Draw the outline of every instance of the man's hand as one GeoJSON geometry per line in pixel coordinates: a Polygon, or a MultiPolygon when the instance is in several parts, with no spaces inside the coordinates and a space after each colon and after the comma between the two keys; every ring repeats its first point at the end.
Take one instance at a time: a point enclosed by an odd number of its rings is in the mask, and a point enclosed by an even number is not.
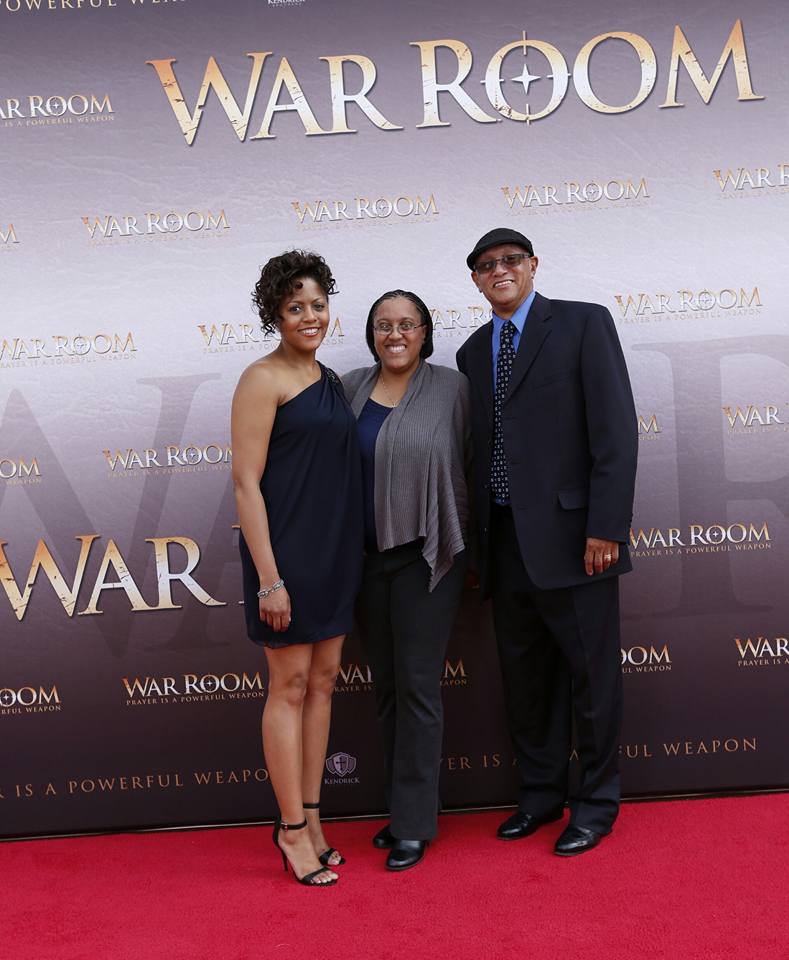
{"type": "Polygon", "coordinates": [[[587,538],[584,559],[585,570],[588,576],[605,571],[612,565],[617,563],[619,558],[619,542],[594,538],[587,538]]]}

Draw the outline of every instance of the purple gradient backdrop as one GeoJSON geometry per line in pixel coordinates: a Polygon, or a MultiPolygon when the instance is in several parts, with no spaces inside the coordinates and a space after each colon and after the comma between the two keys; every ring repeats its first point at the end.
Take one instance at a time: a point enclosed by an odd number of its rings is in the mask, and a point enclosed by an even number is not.
{"type": "MultiPolygon", "coordinates": [[[[149,537],[189,537],[200,549],[195,581],[224,606],[205,606],[179,582],[171,590],[180,609],[134,613],[124,589],[103,590],[97,615],[69,616],[41,570],[22,620],[15,618],[7,589],[0,592],[0,693],[57,688],[54,711],[0,703],[0,834],[6,836],[139,826],[258,820],[275,814],[258,739],[261,696],[132,705],[122,680],[230,674],[265,677],[262,656],[244,637],[229,466],[179,471],[111,468],[103,451],[128,451],[228,444],[228,404],[239,373],[262,349],[248,297],[261,263],[289,246],[310,247],[324,254],[340,282],[331,310],[339,321],[320,358],[339,372],[367,362],[362,328],[370,301],[395,285],[417,290],[436,313],[436,361],[452,364],[456,348],[485,312],[463,262],[476,237],[496,224],[512,224],[532,238],[541,262],[536,287],[547,296],[601,301],[617,320],[644,426],[634,524],[656,545],[639,549],[623,588],[626,707],[623,773],[629,795],[789,786],[785,741],[788,656],[770,657],[787,633],[786,571],[789,560],[787,273],[783,230],[789,195],[784,134],[789,86],[784,70],[783,9],[776,1],[689,10],[675,2],[647,12],[636,2],[532,9],[504,0],[491,13],[470,2],[179,2],[156,4],[117,0],[115,8],[30,11],[0,2],[0,34],[4,48],[0,241],[3,304],[0,323],[0,541],[20,591],[41,538],[71,586],[82,536],[96,533],[75,610],[86,608],[109,540],[113,539],[146,603],[157,603],[157,570],[149,537]],[[445,93],[439,100],[445,126],[422,128],[423,92],[416,41],[454,39],[469,45],[475,62],[463,88],[493,117],[483,82],[490,57],[524,32],[561,50],[570,71],[583,44],[608,30],[638,34],[654,48],[658,81],[643,105],[620,114],[594,112],[580,100],[573,81],[556,112],[535,123],[474,121],[445,93]],[[370,100],[400,130],[380,131],[352,104],[346,113],[354,134],[309,136],[293,111],[274,116],[271,139],[255,140],[280,58],[286,56],[320,125],[332,125],[326,56],[365,54],[378,69],[370,100]],[[156,73],[145,61],[171,58],[190,111],[211,55],[243,105],[253,51],[268,51],[245,143],[240,141],[212,92],[193,145],[187,146],[156,73]],[[659,109],[666,96],[675,23],[680,24],[708,77],[738,17],[742,20],[755,101],[739,101],[731,60],[706,105],[680,65],[677,109],[659,109]],[[428,214],[301,223],[294,206],[360,198],[434,198],[428,214]],[[8,102],[75,94],[110,98],[113,113],[91,122],[33,125],[14,115],[8,102]],[[226,217],[213,229],[92,238],[83,219],[163,216],[172,211],[226,217]],[[516,191],[555,185],[643,181],[637,198],[581,203],[507,203],[516,191]],[[662,549],[671,527],[688,548],[691,526],[730,528],[729,550],[662,549]],[[116,352],[68,356],[75,336],[121,338],[116,352]],[[769,170],[761,187],[721,185],[713,172],[769,170]],[[739,407],[752,422],[731,425],[724,409],[739,407]],[[19,483],[19,460],[41,473],[19,483]],[[651,672],[634,669],[653,650],[651,672]],[[740,656],[749,637],[757,654],[740,656]]],[[[443,802],[448,808],[512,802],[513,781],[488,612],[467,596],[448,658],[443,802]]],[[[371,689],[357,643],[348,639],[329,752],[354,756],[357,769],[345,778],[326,770],[325,813],[377,813],[383,804],[371,689]]],[[[608,104],[627,103],[640,85],[639,59],[628,43],[611,39],[591,55],[592,89],[608,104]]],[[[508,54],[501,87],[515,109],[542,110],[550,92],[547,61],[535,50],[508,54]],[[525,62],[535,79],[528,95],[514,82],[525,62]]],[[[438,58],[440,80],[454,77],[454,60],[445,49],[438,58]]],[[[171,570],[183,569],[184,552],[171,545],[171,570]]],[[[348,90],[357,90],[358,69],[346,68],[348,90]]]]}

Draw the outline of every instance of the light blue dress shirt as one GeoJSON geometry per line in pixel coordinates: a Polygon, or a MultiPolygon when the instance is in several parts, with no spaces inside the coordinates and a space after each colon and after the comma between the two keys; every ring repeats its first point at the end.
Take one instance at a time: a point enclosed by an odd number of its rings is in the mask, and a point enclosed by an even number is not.
{"type": "MultiPolygon", "coordinates": [[[[516,311],[510,319],[516,328],[513,338],[513,349],[517,352],[521,335],[523,331],[528,313],[537,292],[533,290],[516,311]]],[[[501,331],[506,321],[499,317],[493,311],[492,318],[493,325],[492,342],[493,384],[494,392],[496,385],[496,368],[500,345],[501,331]]]]}
{"type": "MultiPolygon", "coordinates": [[[[510,319],[516,328],[513,337],[513,347],[516,354],[530,308],[534,300],[536,291],[532,290],[531,294],[526,298],[510,319]]],[[[493,387],[495,394],[496,382],[496,372],[497,362],[500,346],[501,332],[506,321],[501,318],[493,312],[492,317],[493,326],[492,341],[493,387]]],[[[495,497],[495,502],[505,506],[510,501],[500,500],[495,497]]]]}

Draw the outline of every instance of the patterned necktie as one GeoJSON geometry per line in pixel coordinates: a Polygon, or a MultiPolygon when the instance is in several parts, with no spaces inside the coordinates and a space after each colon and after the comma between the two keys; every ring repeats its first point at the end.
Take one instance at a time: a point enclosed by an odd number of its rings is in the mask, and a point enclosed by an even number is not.
{"type": "Polygon", "coordinates": [[[516,329],[514,324],[508,319],[501,330],[500,343],[496,366],[496,381],[494,397],[494,421],[490,479],[492,495],[497,503],[509,503],[509,484],[502,428],[502,402],[506,393],[515,357],[513,338],[516,329]]]}

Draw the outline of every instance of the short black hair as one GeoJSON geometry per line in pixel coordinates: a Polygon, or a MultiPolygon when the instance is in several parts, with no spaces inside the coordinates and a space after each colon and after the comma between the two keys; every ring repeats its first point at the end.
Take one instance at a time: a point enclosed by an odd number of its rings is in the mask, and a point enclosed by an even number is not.
{"type": "Polygon", "coordinates": [[[263,267],[259,278],[252,293],[252,302],[261,320],[261,325],[265,333],[274,333],[278,328],[279,318],[277,312],[282,302],[298,285],[299,280],[305,278],[313,279],[323,290],[327,297],[336,292],[336,283],[328,266],[322,257],[316,253],[299,250],[290,250],[270,259],[263,267]]]}
{"type": "Polygon", "coordinates": [[[425,327],[425,338],[420,351],[420,358],[426,359],[433,354],[433,323],[431,314],[423,300],[416,294],[410,291],[395,289],[382,294],[372,305],[369,311],[365,331],[366,341],[375,361],[380,361],[374,345],[374,339],[373,322],[376,311],[382,302],[399,297],[403,297],[413,303],[417,308],[421,321],[425,327]]]}

